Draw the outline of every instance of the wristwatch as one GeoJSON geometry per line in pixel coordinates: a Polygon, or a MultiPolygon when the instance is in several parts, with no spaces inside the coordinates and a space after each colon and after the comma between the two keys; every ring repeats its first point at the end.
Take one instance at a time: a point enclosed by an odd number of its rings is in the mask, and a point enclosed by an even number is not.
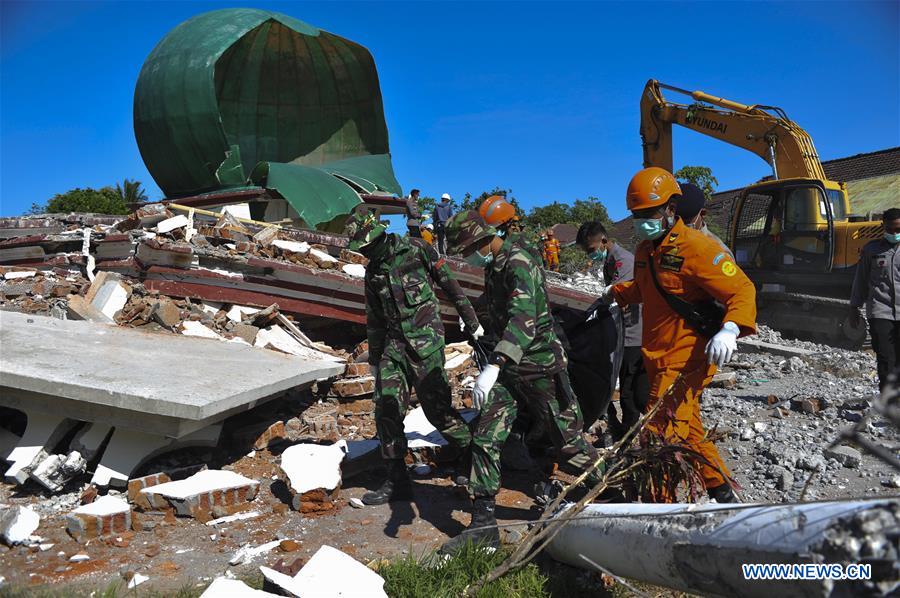
{"type": "Polygon", "coordinates": [[[507,360],[507,358],[504,354],[493,352],[488,359],[488,364],[497,366],[501,368],[504,366],[507,360]]]}

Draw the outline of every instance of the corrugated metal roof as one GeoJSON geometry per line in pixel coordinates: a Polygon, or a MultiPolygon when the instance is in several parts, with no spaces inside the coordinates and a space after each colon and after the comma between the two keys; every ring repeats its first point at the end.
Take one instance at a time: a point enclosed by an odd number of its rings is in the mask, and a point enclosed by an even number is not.
{"type": "MultiPolygon", "coordinates": [[[[198,15],[177,26],[154,48],[141,70],[135,91],[134,106],[135,135],[147,168],[167,197],[179,197],[245,184],[260,162],[270,162],[267,173],[278,172],[278,180],[312,178],[303,185],[285,185],[291,189],[315,187],[326,195],[305,208],[307,224],[314,226],[348,212],[359,200],[346,183],[322,186],[317,168],[370,182],[367,189],[402,194],[390,164],[388,137],[377,73],[372,55],[360,45],[282,14],[258,9],[224,9],[198,15]],[[296,163],[313,169],[271,167],[276,164],[296,163]]],[[[285,197],[295,206],[304,197],[285,197]]]]}

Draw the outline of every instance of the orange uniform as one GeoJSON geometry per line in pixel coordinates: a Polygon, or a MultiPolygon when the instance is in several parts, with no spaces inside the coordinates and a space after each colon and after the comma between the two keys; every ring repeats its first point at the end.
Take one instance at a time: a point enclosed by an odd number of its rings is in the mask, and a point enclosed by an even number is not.
{"type": "Polygon", "coordinates": [[[559,265],[560,242],[555,238],[548,238],[544,243],[544,258],[548,268],[552,270],[558,269],[559,265]]]}
{"type": "MultiPolygon", "coordinates": [[[[708,339],[698,334],[672,309],[656,288],[649,265],[651,258],[662,288],[685,301],[696,303],[715,299],[726,307],[725,321],[732,321],[740,328],[741,336],[755,333],[756,309],[754,285],[718,243],[678,219],[657,247],[653,242],[645,241],[638,246],[635,257],[634,279],[614,286],[612,291],[619,304],[643,303],[643,335],[642,350],[651,384],[649,408],[661,399],[680,373],[684,374],[682,381],[667,399],[672,405],[663,405],[648,426],[668,439],[682,442],[704,455],[706,459],[726,472],[726,468],[713,443],[703,440],[705,432],[700,416],[700,395],[716,371],[716,366],[708,364],[705,349],[708,339]]],[[[726,481],[714,467],[703,466],[702,473],[708,489],[719,486],[726,481]]]]}

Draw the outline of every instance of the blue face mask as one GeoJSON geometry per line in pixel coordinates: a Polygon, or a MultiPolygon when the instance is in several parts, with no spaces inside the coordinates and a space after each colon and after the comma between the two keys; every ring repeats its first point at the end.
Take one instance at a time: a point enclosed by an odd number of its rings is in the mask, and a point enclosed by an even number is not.
{"type": "Polygon", "coordinates": [[[900,243],[900,233],[892,234],[885,232],[884,237],[887,242],[894,244],[900,243]]]}
{"type": "Polygon", "coordinates": [[[607,249],[598,249],[588,254],[588,258],[594,261],[605,261],[607,254],[607,249]]]}
{"type": "Polygon", "coordinates": [[[494,258],[493,253],[489,251],[487,255],[483,255],[476,250],[471,254],[464,258],[467,263],[473,266],[485,268],[491,264],[494,258]]]}
{"type": "Polygon", "coordinates": [[[654,240],[660,237],[664,232],[661,219],[656,218],[642,219],[634,218],[633,223],[636,235],[640,240],[654,240]]]}

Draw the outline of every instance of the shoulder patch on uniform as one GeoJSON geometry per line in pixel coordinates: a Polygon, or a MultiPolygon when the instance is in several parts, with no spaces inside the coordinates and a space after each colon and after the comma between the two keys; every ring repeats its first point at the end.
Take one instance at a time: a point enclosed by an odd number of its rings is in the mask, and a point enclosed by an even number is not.
{"type": "Polygon", "coordinates": [[[642,268],[646,267],[646,262],[641,260],[636,260],[634,263],[635,267],[638,267],[642,268]]]}
{"type": "Polygon", "coordinates": [[[446,259],[442,256],[435,264],[435,269],[439,269],[446,264],[446,259]]]}
{"type": "Polygon", "coordinates": [[[733,262],[729,260],[722,263],[722,268],[721,266],[722,273],[726,276],[730,277],[734,276],[737,272],[737,266],[733,262]]]}
{"type": "Polygon", "coordinates": [[[715,256],[712,262],[714,266],[717,266],[725,256],[725,255],[724,251],[715,256]]]}
{"type": "Polygon", "coordinates": [[[622,264],[622,261],[616,261],[615,264],[615,268],[621,268],[622,264]]]}
{"type": "Polygon", "coordinates": [[[684,262],[684,257],[677,256],[670,254],[664,254],[660,256],[660,267],[663,269],[678,272],[681,270],[684,262]]]}
{"type": "Polygon", "coordinates": [[[664,247],[663,249],[663,253],[669,255],[677,255],[679,251],[679,247],[675,246],[671,246],[669,247],[664,247]]]}
{"type": "Polygon", "coordinates": [[[668,238],[668,242],[673,242],[678,238],[679,234],[677,233],[671,233],[668,238]]]}

